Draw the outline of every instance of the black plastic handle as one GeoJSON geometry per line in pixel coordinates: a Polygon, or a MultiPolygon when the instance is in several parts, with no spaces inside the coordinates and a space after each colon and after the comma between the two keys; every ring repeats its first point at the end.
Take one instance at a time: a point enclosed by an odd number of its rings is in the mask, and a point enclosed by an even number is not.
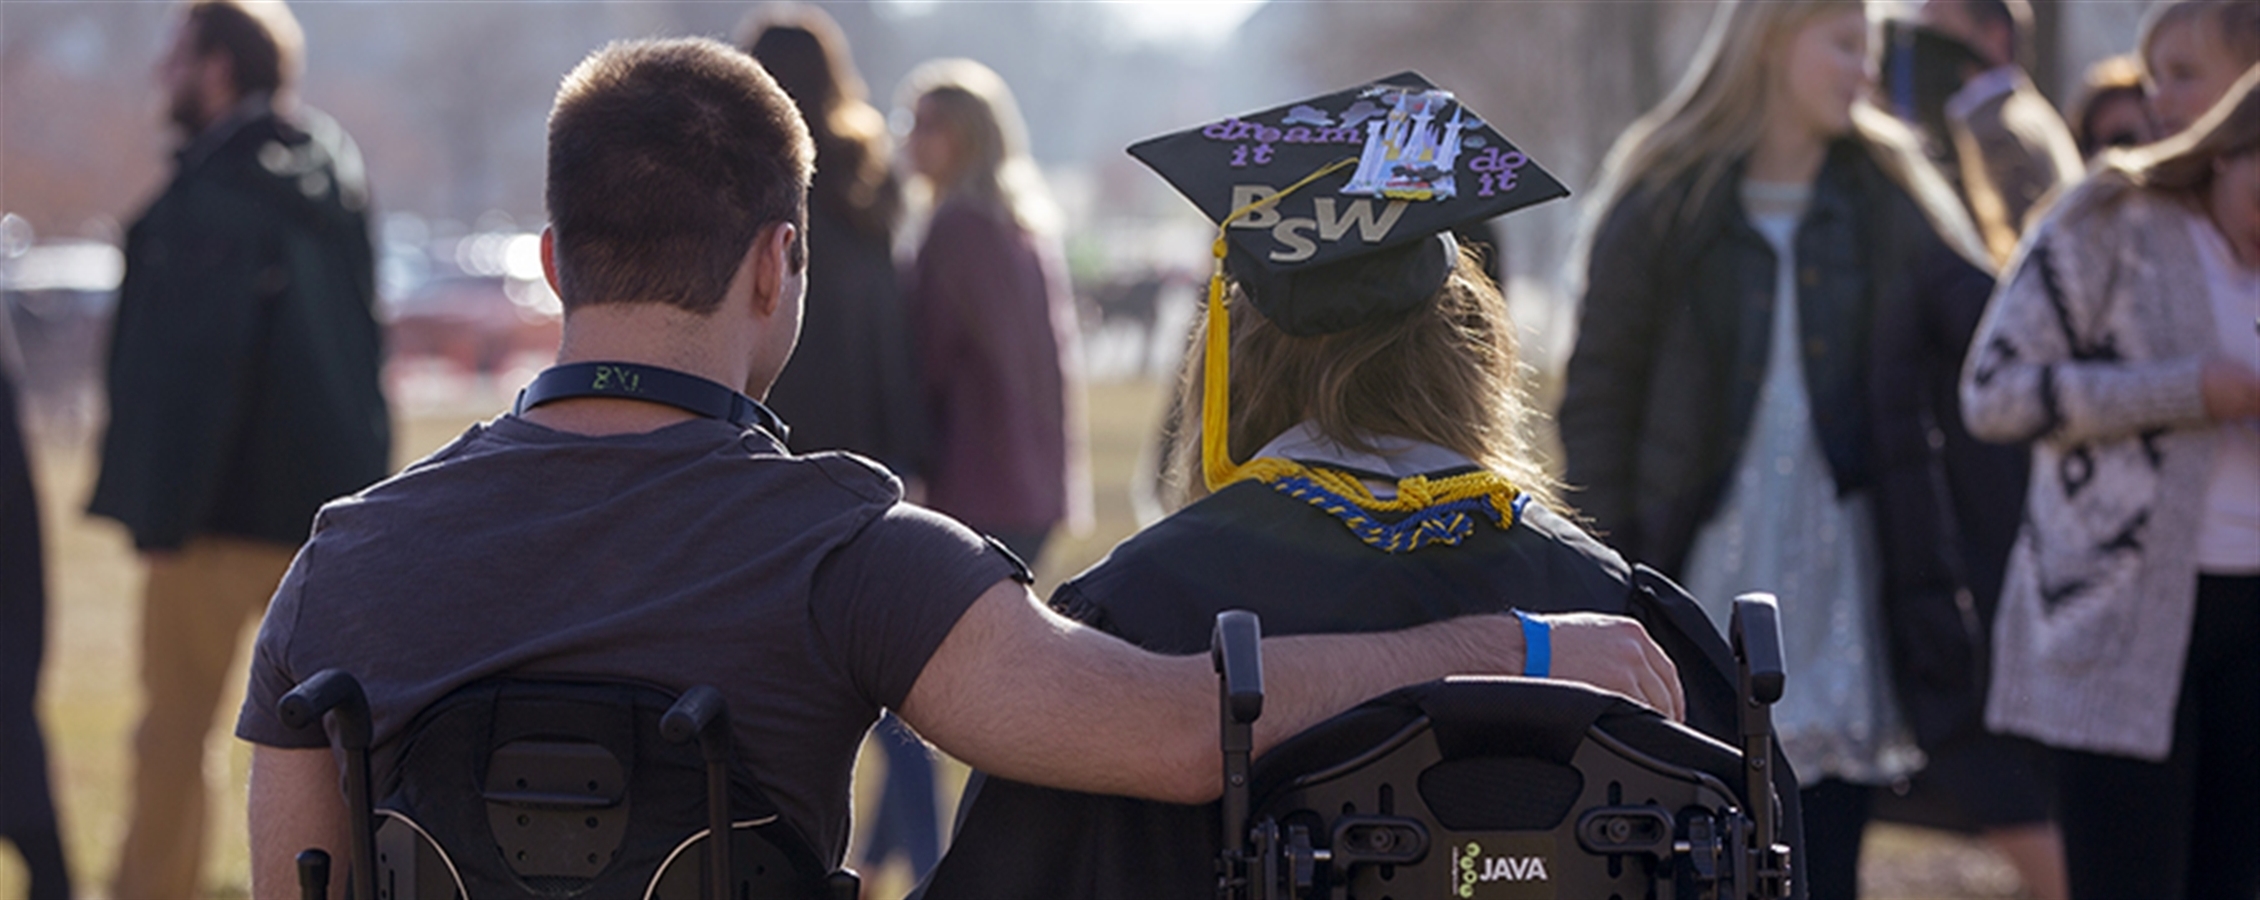
{"type": "Polygon", "coordinates": [[[1778,843],[1780,824],[1777,818],[1773,761],[1778,760],[1770,707],[1783,696],[1786,677],[1777,599],[1768,593],[1747,593],[1735,598],[1729,630],[1732,648],[1737,664],[1742,704],[1738,716],[1746,774],[1744,803],[1750,817],[1750,831],[1744,845],[1737,848],[1735,871],[1744,896],[1769,898],[1789,896],[1790,864],[1786,846],[1778,843]]]}
{"type": "Polygon", "coordinates": [[[1263,890],[1247,891],[1250,868],[1248,821],[1251,798],[1249,775],[1253,738],[1253,722],[1261,715],[1263,703],[1260,618],[1252,611],[1237,609],[1218,613],[1212,633],[1211,655],[1213,668],[1219,675],[1220,740],[1223,762],[1223,788],[1220,804],[1225,843],[1219,863],[1219,896],[1229,898],[1261,896],[1263,890]]]}
{"type": "Polygon", "coordinates": [[[1217,616],[1212,638],[1212,663],[1222,678],[1222,698],[1231,721],[1238,723],[1251,723],[1261,716],[1264,692],[1260,644],[1261,630],[1258,614],[1247,610],[1235,609],[1220,612],[1217,616]]]}
{"type": "Polygon", "coordinates": [[[697,684],[684,691],[661,717],[661,735],[670,742],[680,744],[696,739],[707,769],[707,806],[709,830],[706,879],[707,897],[713,900],[736,895],[733,871],[734,834],[731,826],[728,765],[732,747],[726,701],[715,687],[697,684]]]}
{"type": "MultiPolygon", "coordinates": [[[[369,752],[372,730],[371,715],[363,688],[349,672],[335,668],[322,670],[295,687],[278,702],[278,714],[293,730],[318,725],[327,714],[335,726],[336,742],[344,752],[344,795],[349,815],[349,836],[352,842],[349,854],[348,897],[375,898],[375,851],[373,832],[374,809],[369,774],[369,752]]],[[[301,857],[301,877],[305,877],[305,859],[301,857]]]]}
{"type": "Polygon", "coordinates": [[[721,717],[726,707],[723,698],[717,689],[707,685],[699,685],[686,690],[664,714],[661,721],[662,735],[672,743],[685,743],[697,737],[721,717]]]}
{"type": "Polygon", "coordinates": [[[340,745],[347,750],[367,750],[371,740],[371,722],[365,694],[357,681],[348,673],[339,669],[324,669],[296,686],[284,696],[278,705],[278,712],[287,727],[301,729],[317,725],[325,714],[335,711],[340,745]]]}
{"type": "Polygon", "coordinates": [[[318,849],[307,849],[296,855],[296,859],[301,900],[328,900],[328,889],[331,861],[330,855],[325,851],[318,849]]]}
{"type": "Polygon", "coordinates": [[[1779,621],[1778,603],[1774,595],[1767,593],[1746,593],[1735,598],[1730,630],[1733,651],[1751,693],[1750,699],[1762,705],[1778,702],[1783,693],[1786,675],[1779,621]]]}

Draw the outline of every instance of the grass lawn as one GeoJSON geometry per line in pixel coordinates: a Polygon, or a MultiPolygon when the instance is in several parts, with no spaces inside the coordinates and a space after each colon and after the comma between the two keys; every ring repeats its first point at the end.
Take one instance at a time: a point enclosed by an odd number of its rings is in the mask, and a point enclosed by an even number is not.
{"type": "MultiPolygon", "coordinates": [[[[34,449],[46,528],[50,600],[49,639],[41,703],[75,882],[82,897],[103,896],[125,824],[127,741],[140,701],[135,674],[140,568],[121,529],[80,514],[94,474],[88,446],[47,442],[34,449]]],[[[1041,593],[1089,565],[1135,528],[1127,488],[1164,405],[1161,388],[1148,382],[1118,382],[1092,385],[1089,405],[1096,522],[1089,534],[1057,536],[1037,566],[1041,593]]],[[[1879,826],[1870,830],[1862,876],[1870,897],[1983,898],[2016,896],[2014,875],[1991,853],[1958,838],[1903,827],[1879,826]]],[[[214,798],[205,885],[212,897],[235,897],[247,894],[247,854],[241,802],[248,751],[231,737],[232,701],[210,737],[211,765],[225,768],[230,789],[214,798]]],[[[413,460],[456,435],[473,415],[413,417],[401,422],[396,460],[413,460]]],[[[0,900],[24,895],[22,868],[12,852],[0,851],[0,900]]],[[[876,753],[866,754],[856,791],[859,810],[873,807],[880,766],[876,753]]],[[[910,887],[903,871],[867,872],[875,897],[898,897],[910,887]]],[[[963,768],[945,759],[941,774],[946,793],[954,795],[963,768]]]]}

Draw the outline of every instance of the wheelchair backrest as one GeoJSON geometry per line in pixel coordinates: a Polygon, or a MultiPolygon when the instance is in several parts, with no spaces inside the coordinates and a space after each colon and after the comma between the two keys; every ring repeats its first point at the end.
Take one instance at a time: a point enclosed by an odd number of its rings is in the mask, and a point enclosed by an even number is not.
{"type": "Polygon", "coordinates": [[[1433,682],[1387,694],[1284,743],[1256,764],[1252,775],[1256,857],[1275,857],[1283,896],[1521,898],[1712,897],[1722,868],[1731,868],[1731,843],[1747,825],[1740,809],[1742,760],[1732,748],[1607,693],[1559,682],[1485,678],[1433,682]]]}
{"type": "Polygon", "coordinates": [[[376,900],[472,898],[817,898],[842,894],[841,872],[828,872],[820,858],[744,773],[728,769],[727,726],[716,729],[725,743],[720,749],[666,733],[669,716],[685,701],[654,685],[608,680],[494,678],[460,688],[417,714],[400,737],[374,750],[366,764],[375,800],[354,814],[373,819],[371,882],[376,900]],[[707,856],[716,822],[708,802],[725,791],[732,852],[721,869],[707,856]]]}
{"type": "Polygon", "coordinates": [[[1552,900],[1556,898],[1782,898],[1796,893],[1770,762],[1776,756],[1768,709],[1782,688],[1772,597],[1738,597],[1734,626],[1742,747],[1729,745],[1622,697],[1574,682],[1517,678],[1458,678],[1407,687],[1367,702],[1285,741],[1250,766],[1248,736],[1261,708],[1259,623],[1244,609],[1220,613],[1211,652],[1219,674],[1225,782],[1217,895],[1232,899],[1457,897],[1467,900],[1552,900]]]}

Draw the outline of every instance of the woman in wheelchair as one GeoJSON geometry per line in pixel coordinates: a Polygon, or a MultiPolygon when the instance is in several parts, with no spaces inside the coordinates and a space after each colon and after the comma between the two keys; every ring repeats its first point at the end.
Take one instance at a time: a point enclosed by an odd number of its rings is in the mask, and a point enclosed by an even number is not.
{"type": "MultiPolygon", "coordinates": [[[[1603,612],[1637,617],[1675,662],[1689,725],[1732,743],[1737,705],[1731,659],[1717,632],[1676,585],[1628,563],[1575,524],[1537,460],[1526,431],[1536,414],[1518,383],[1517,339],[1500,290],[1447,230],[1565,195],[1568,191],[1447,93],[1408,73],[1372,85],[1147,141],[1129,149],[1221,224],[1205,334],[1181,379],[1170,479],[1191,503],[1117,546],[1105,560],[1061,586],[1049,601],[1055,610],[1162,653],[1204,652],[1220,610],[1255,610],[1266,634],[1377,631],[1478,612],[1603,612]],[[1245,168],[1256,151],[1267,165],[1245,168]]],[[[978,775],[968,790],[953,848],[923,888],[923,897],[1191,897],[1218,890],[1219,810],[1056,791],[978,775]]],[[[1784,834],[1796,834],[1792,800],[1784,834]]]]}

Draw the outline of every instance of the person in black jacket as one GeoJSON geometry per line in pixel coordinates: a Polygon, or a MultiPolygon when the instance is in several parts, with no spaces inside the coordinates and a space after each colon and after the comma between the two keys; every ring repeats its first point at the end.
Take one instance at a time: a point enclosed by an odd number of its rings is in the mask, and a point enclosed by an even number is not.
{"type": "Polygon", "coordinates": [[[1910,774],[1923,761],[1894,693],[1891,670],[1938,665],[1942,679],[1969,677],[1954,657],[1976,640],[1957,611],[1958,570],[1924,390],[1908,373],[1923,324],[1916,299],[1945,281],[1975,277],[1984,253],[1956,200],[1902,127],[1869,105],[1868,23],[1859,1],[1728,2],[1680,89],[1631,128],[1612,152],[1591,210],[1587,284],[1560,417],[1568,481],[1604,541],[1682,581],[1723,627],[1727,599],[1746,589],[1778,592],[1792,687],[1774,714],[1804,789],[1806,864],[1815,897],[1851,897],[1870,787],[1910,774]],[[1912,617],[1907,605],[1940,609],[1957,630],[1951,644],[1889,642],[1886,623],[1912,617]]]}
{"type": "Polygon", "coordinates": [[[322,502],[373,483],[389,469],[390,425],[380,384],[381,336],[376,318],[367,190],[357,149],[334,122],[289,100],[302,42],[297,25],[281,2],[196,0],[187,4],[170,53],[157,71],[183,138],[172,181],[130,228],[108,368],[109,419],[90,513],[121,522],[148,564],[141,641],[145,711],[134,741],[133,808],[112,894],[119,897],[184,897],[197,893],[205,810],[204,745],[244,627],[258,618],[322,502]]]}
{"type": "Polygon", "coordinates": [[[8,574],[0,583],[0,839],[12,843],[25,863],[30,899],[63,900],[71,895],[70,881],[54,805],[45,743],[36,712],[39,676],[44,654],[46,607],[45,574],[38,505],[17,406],[16,377],[21,370],[8,304],[0,303],[0,570],[8,574]]]}

